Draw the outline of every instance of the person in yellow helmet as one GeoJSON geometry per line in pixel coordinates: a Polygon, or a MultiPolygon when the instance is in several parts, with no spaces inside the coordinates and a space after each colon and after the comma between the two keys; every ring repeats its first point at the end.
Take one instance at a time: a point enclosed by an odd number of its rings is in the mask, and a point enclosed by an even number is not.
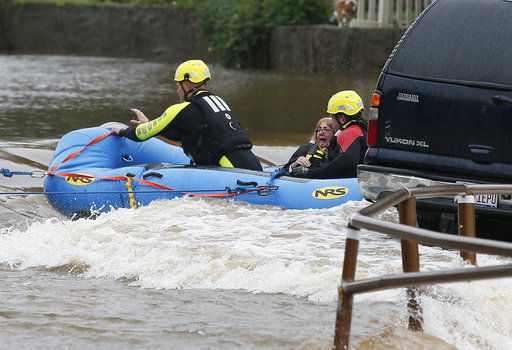
{"type": "Polygon", "coordinates": [[[346,90],[337,93],[330,98],[327,107],[327,112],[331,118],[333,127],[336,131],[329,144],[328,151],[328,161],[323,167],[315,167],[299,166],[292,170],[291,175],[296,177],[317,178],[323,179],[330,178],[342,178],[357,177],[357,165],[363,162],[367,147],[367,126],[366,122],[362,120],[362,114],[364,107],[361,97],[354,91],[350,90],[346,90]]]}
{"type": "Polygon", "coordinates": [[[167,108],[160,117],[150,121],[139,109],[131,109],[138,118],[131,121],[135,126],[125,128],[121,126],[117,126],[112,129],[112,133],[137,141],[143,141],[157,135],[181,142],[185,153],[190,156],[194,165],[219,165],[225,167],[234,167],[255,170],[262,170],[261,164],[251,150],[252,144],[232,110],[223,99],[207,90],[206,83],[211,81],[210,70],[202,60],[189,60],[180,64],[175,73],[174,77],[180,102],[167,108]]]}

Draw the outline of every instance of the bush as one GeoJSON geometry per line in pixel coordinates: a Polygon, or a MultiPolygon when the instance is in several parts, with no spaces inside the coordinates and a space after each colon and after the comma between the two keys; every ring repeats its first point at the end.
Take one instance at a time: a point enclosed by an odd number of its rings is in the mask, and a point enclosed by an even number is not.
{"type": "Polygon", "coordinates": [[[264,0],[264,14],[267,18],[266,21],[270,23],[271,26],[282,25],[306,25],[328,23],[329,15],[331,11],[325,0],[264,0]]]}
{"type": "Polygon", "coordinates": [[[195,10],[199,19],[199,25],[203,39],[211,43],[210,48],[218,54],[222,64],[233,67],[264,67],[268,65],[268,50],[269,36],[271,27],[281,25],[306,25],[328,23],[329,16],[331,11],[331,0],[0,0],[0,4],[33,2],[42,1],[54,2],[60,5],[75,2],[91,4],[100,3],[155,4],[195,10]]]}
{"type": "Polygon", "coordinates": [[[242,67],[261,67],[267,64],[264,54],[269,39],[270,27],[280,25],[304,25],[328,23],[329,11],[326,0],[218,0],[205,2],[199,9],[200,24],[203,38],[211,42],[211,48],[219,54],[222,63],[227,66],[242,67]]]}
{"type": "Polygon", "coordinates": [[[96,0],[99,1],[125,3],[137,4],[158,5],[166,5],[173,6],[179,8],[195,9],[203,2],[208,0],[96,0]]]}

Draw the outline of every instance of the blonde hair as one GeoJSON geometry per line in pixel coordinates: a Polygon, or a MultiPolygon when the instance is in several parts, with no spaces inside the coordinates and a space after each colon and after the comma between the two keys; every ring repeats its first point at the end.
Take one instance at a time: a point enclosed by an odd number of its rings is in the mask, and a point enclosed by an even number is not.
{"type": "Polygon", "coordinates": [[[333,129],[333,126],[331,117],[324,117],[319,120],[316,125],[312,135],[310,139],[316,143],[318,145],[317,135],[316,130],[317,129],[319,128],[321,124],[325,122],[329,128],[333,129]]]}

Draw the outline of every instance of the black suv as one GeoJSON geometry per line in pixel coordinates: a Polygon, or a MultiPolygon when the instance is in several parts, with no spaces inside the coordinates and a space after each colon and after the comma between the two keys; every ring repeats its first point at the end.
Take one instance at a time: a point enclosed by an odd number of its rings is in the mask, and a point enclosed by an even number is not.
{"type": "MultiPolygon", "coordinates": [[[[364,163],[358,167],[359,188],[364,198],[372,200],[399,188],[451,183],[512,183],[512,0],[436,0],[424,11],[405,33],[394,49],[385,65],[379,78],[369,114],[368,149],[364,163]]],[[[476,196],[477,232],[479,236],[512,240],[512,201],[510,196],[476,196]]],[[[421,227],[453,233],[457,232],[457,208],[453,198],[436,198],[418,201],[418,222],[421,227]]]]}

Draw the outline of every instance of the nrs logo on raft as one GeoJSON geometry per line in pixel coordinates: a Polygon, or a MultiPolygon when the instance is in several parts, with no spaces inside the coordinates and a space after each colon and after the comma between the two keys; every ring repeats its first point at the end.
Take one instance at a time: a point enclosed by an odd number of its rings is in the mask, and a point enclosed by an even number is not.
{"type": "Polygon", "coordinates": [[[333,199],[341,197],[346,195],[349,191],[347,188],[343,187],[326,187],[315,190],[312,194],[312,196],[318,199],[333,199]]]}

